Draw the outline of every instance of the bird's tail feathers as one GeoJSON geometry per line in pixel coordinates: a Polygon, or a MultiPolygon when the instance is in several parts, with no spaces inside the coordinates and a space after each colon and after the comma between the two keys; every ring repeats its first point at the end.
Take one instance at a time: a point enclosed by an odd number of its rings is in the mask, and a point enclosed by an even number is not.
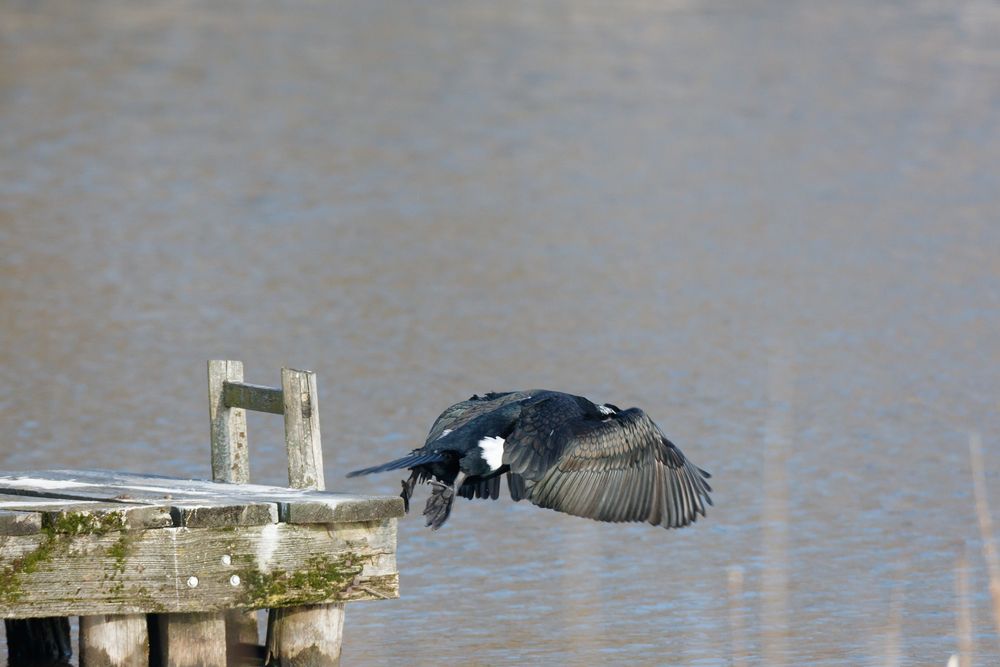
{"type": "Polygon", "coordinates": [[[352,477],[383,472],[405,468],[411,468],[415,466],[430,463],[445,461],[448,457],[444,454],[431,452],[431,453],[417,451],[395,460],[372,467],[356,470],[349,473],[345,476],[352,477]]]}

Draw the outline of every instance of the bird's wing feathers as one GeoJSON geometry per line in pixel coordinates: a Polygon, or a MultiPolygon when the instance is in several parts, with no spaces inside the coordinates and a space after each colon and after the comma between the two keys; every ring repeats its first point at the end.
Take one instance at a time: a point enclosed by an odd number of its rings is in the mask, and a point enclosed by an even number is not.
{"type": "Polygon", "coordinates": [[[507,438],[504,450],[503,463],[508,465],[513,473],[520,475],[527,481],[538,481],[563,452],[564,439],[553,438],[554,433],[564,428],[566,424],[585,416],[585,411],[575,396],[555,392],[543,392],[529,400],[522,402],[520,415],[512,432],[507,438]]]}
{"type": "Polygon", "coordinates": [[[508,490],[511,497],[514,501],[519,501],[528,497],[528,490],[524,479],[521,475],[513,473],[507,473],[508,490]]]}
{"type": "Polygon", "coordinates": [[[536,505],[579,516],[605,521],[644,521],[666,527],[680,527],[692,523],[711,501],[708,494],[712,489],[705,480],[708,474],[691,464],[677,448],[665,438],[654,422],[640,410],[634,408],[605,419],[584,418],[570,422],[553,432],[541,449],[559,452],[558,461],[528,489],[527,497],[536,505]]]}

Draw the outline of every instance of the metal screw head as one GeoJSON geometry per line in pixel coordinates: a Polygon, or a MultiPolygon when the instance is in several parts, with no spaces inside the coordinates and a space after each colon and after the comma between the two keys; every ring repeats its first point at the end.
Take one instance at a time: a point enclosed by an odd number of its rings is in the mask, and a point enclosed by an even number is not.
{"type": "Polygon", "coordinates": [[[235,574],[230,577],[230,584],[235,587],[240,585],[241,580],[239,576],[240,575],[235,575],[235,574]]]}
{"type": "Polygon", "coordinates": [[[195,588],[199,585],[199,580],[197,576],[190,576],[187,580],[187,585],[191,588],[195,588]]]}
{"type": "Polygon", "coordinates": [[[230,555],[226,554],[221,557],[221,560],[222,564],[227,566],[231,565],[232,560],[230,555]]]}

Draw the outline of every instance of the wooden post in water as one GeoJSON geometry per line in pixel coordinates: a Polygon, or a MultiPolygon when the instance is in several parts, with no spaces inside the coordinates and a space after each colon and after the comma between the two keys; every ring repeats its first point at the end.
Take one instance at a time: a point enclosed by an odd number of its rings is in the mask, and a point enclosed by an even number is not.
{"type": "Polygon", "coordinates": [[[225,618],[223,613],[211,613],[180,613],[159,615],[159,629],[162,652],[161,662],[164,667],[227,667],[225,618]]]}
{"type": "MultiPolygon", "coordinates": [[[[209,399],[211,430],[211,454],[213,481],[229,483],[244,484],[250,483],[249,455],[245,408],[226,402],[227,383],[231,386],[240,386],[244,379],[244,370],[242,361],[224,360],[209,360],[208,365],[209,399]]],[[[254,653],[259,642],[256,611],[229,610],[225,614],[227,651],[231,663],[238,655],[254,653]]]]}
{"type": "Polygon", "coordinates": [[[149,663],[149,641],[146,618],[142,613],[131,615],[112,615],[84,616],[80,618],[80,664],[84,667],[146,667],[149,663]]]}
{"type": "MultiPolygon", "coordinates": [[[[337,667],[340,663],[344,609],[343,603],[272,609],[268,627],[267,650],[268,659],[284,667],[337,667]]],[[[285,434],[288,459],[289,484],[292,488],[325,490],[318,408],[318,397],[315,373],[284,368],[281,373],[285,423],[285,434]]]]}
{"type": "MultiPolygon", "coordinates": [[[[160,648],[159,665],[163,667],[227,667],[225,613],[214,612],[202,613],[201,612],[157,614],[158,643],[160,648]]],[[[195,582],[197,578],[192,576],[191,583],[195,582]]]]}

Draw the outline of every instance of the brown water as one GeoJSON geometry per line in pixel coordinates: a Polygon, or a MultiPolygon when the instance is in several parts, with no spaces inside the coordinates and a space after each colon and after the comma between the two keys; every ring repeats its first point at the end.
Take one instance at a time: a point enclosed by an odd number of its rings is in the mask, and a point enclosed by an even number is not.
{"type": "MultiPolygon", "coordinates": [[[[350,606],[343,653],[346,665],[456,664],[943,665],[957,649],[956,561],[967,548],[977,665],[1000,661],[973,506],[968,434],[981,432],[994,514],[1000,515],[1000,6],[989,2],[580,2],[151,3],[22,1],[0,4],[0,469],[87,465],[202,477],[209,475],[205,359],[242,358],[250,381],[275,385],[282,365],[318,371],[328,485],[335,490],[396,493],[396,475],[347,480],[341,474],[418,446],[438,410],[475,392],[544,386],[647,409],[696,463],[714,472],[716,507],[707,520],[683,531],[598,524],[506,501],[460,505],[444,530],[431,535],[413,515],[400,526],[401,600],[350,606]]],[[[285,475],[280,419],[250,418],[254,480],[279,484],[285,475]]]]}

